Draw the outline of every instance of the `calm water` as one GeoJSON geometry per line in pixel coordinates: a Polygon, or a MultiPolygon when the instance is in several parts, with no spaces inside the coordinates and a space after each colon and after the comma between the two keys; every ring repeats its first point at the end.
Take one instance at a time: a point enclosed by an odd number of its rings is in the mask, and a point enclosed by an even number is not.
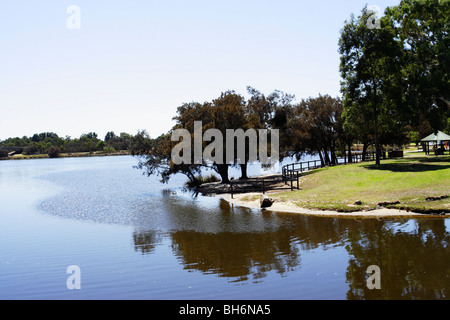
{"type": "Polygon", "coordinates": [[[264,212],[231,206],[223,200],[205,197],[193,197],[179,187],[187,180],[182,176],[176,177],[167,185],[160,184],[157,178],[143,176],[141,171],[132,168],[137,159],[121,157],[0,161],[0,299],[297,299],[448,299],[450,294],[450,220],[441,218],[399,219],[342,219],[309,217],[293,214],[264,212]],[[67,268],[72,265],[80,266],[81,290],[69,290],[66,285],[67,268]],[[366,284],[369,265],[378,265],[381,270],[381,290],[369,290],[366,284]]]}

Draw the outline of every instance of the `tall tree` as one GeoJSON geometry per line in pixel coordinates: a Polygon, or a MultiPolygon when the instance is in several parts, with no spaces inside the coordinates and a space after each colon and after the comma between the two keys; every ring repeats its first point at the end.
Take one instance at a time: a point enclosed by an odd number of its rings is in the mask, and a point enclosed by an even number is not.
{"type": "Polygon", "coordinates": [[[404,91],[405,98],[410,108],[409,112],[412,124],[419,125],[418,120],[429,122],[432,128],[436,131],[445,127],[447,115],[450,110],[450,80],[449,76],[450,64],[450,24],[450,0],[402,0],[399,5],[386,9],[386,17],[393,22],[396,41],[400,44],[404,58],[402,62],[402,72],[407,84],[404,91]]]}
{"type": "MultiPolygon", "coordinates": [[[[170,170],[166,172],[165,176],[169,177],[172,173],[183,173],[188,177],[193,185],[198,184],[198,175],[200,175],[203,168],[209,168],[218,171],[216,166],[207,162],[202,157],[199,162],[195,158],[195,154],[191,152],[191,157],[189,163],[175,164],[171,158],[171,151],[166,149],[169,145],[171,150],[172,150],[178,142],[170,141],[173,131],[179,129],[183,129],[189,131],[190,137],[191,151],[195,148],[196,138],[202,140],[202,137],[195,137],[195,121],[202,121],[202,126],[201,131],[204,132],[213,127],[213,105],[209,102],[200,103],[196,102],[191,102],[189,103],[184,103],[179,107],[177,109],[177,115],[172,119],[176,121],[176,124],[168,134],[166,139],[169,139],[170,143],[164,142],[165,148],[162,149],[165,151],[170,170]]],[[[204,143],[201,140],[201,148],[203,152],[204,143]]]]}
{"type": "MultiPolygon", "coordinates": [[[[239,129],[248,130],[248,122],[245,110],[245,99],[242,95],[238,94],[234,91],[226,91],[218,98],[213,100],[213,128],[217,129],[222,133],[223,137],[226,137],[226,130],[231,129],[235,130],[239,129]]],[[[229,166],[232,164],[226,162],[226,156],[224,152],[224,158],[221,164],[216,164],[217,170],[221,177],[223,183],[229,182],[228,172],[229,166]]],[[[241,164],[242,178],[247,178],[247,159],[238,159],[234,158],[236,164],[237,159],[241,164]]],[[[234,143],[235,147],[238,144],[234,143]]],[[[233,153],[237,156],[236,152],[233,153]]]]}
{"type": "Polygon", "coordinates": [[[274,96],[272,93],[268,98],[262,93],[258,90],[249,86],[247,87],[247,91],[250,96],[247,102],[246,107],[246,111],[248,118],[249,125],[253,128],[257,129],[270,128],[273,117],[273,114],[275,110],[274,96]]]}
{"type": "Polygon", "coordinates": [[[323,96],[319,95],[320,97],[304,99],[294,107],[295,112],[293,117],[288,121],[288,130],[291,134],[292,141],[294,142],[292,148],[299,158],[303,153],[319,155],[322,165],[332,165],[337,164],[337,160],[336,149],[338,140],[342,135],[342,123],[341,119],[342,109],[342,101],[338,98],[333,98],[328,95],[323,96]]]}
{"type": "MultiPolygon", "coordinates": [[[[247,164],[254,157],[250,155],[250,142],[256,142],[259,136],[254,139],[256,131],[247,132],[248,129],[266,129],[277,125],[273,120],[274,105],[286,107],[291,98],[287,95],[277,92],[267,98],[256,90],[251,89],[252,96],[248,103],[243,96],[231,90],[224,92],[217,98],[210,102],[201,103],[197,102],[183,103],[177,110],[177,114],[173,119],[176,123],[170,132],[156,139],[151,139],[146,131],[140,132],[132,138],[130,150],[132,154],[139,157],[138,167],[145,170],[148,175],[159,174],[165,183],[173,173],[182,173],[189,177],[193,185],[198,183],[197,177],[205,168],[214,170],[219,174],[223,183],[229,183],[229,166],[241,165],[241,178],[247,178],[247,164]],[[217,142],[222,146],[221,150],[216,148],[216,139],[219,138],[212,133],[211,144],[205,136],[209,129],[213,129],[222,140],[217,142]],[[243,153],[237,152],[240,146],[242,135],[245,140],[245,149],[243,153]],[[178,154],[182,161],[172,159],[173,153],[178,154]],[[231,143],[230,137],[234,139],[234,148],[228,147],[227,143],[231,143]],[[223,152],[226,148],[228,152],[234,149],[232,156],[227,152],[223,152]],[[200,144],[201,154],[195,151],[200,144]],[[227,135],[232,133],[236,134],[232,137],[227,135]],[[202,126],[198,127],[200,121],[202,126]],[[172,133],[176,133],[175,138],[172,133]]],[[[256,146],[252,145],[251,151],[254,152],[256,146]]]]}
{"type": "MultiPolygon", "coordinates": [[[[371,17],[371,13],[365,6],[360,17],[356,18],[352,15],[351,20],[347,22],[342,31],[339,43],[339,51],[341,55],[340,69],[342,78],[341,89],[343,96],[343,105],[347,113],[358,113],[364,120],[361,125],[369,127],[374,137],[376,150],[376,163],[380,164],[380,135],[383,131],[385,126],[401,126],[402,89],[403,85],[400,68],[403,56],[400,43],[395,40],[394,25],[387,19],[381,19],[381,28],[371,28],[367,22],[371,17]]],[[[355,117],[344,119],[349,122],[355,117]]]]}
{"type": "Polygon", "coordinates": [[[107,142],[112,139],[116,137],[115,133],[113,131],[109,131],[105,136],[104,141],[107,142]]]}

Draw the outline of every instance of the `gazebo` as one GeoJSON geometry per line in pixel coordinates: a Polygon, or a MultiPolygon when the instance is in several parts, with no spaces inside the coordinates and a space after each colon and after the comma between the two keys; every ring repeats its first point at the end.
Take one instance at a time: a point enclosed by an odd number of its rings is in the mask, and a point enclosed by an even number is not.
{"type": "Polygon", "coordinates": [[[444,132],[438,131],[436,134],[434,133],[428,136],[421,140],[423,148],[426,154],[430,154],[430,143],[433,143],[434,152],[437,154],[444,154],[445,150],[449,148],[450,148],[450,135],[445,134],[444,132]]]}

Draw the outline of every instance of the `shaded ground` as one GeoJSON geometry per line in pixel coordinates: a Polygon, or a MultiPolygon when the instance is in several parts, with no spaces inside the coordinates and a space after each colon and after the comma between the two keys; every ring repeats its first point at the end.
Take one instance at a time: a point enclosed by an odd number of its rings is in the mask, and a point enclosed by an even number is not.
{"type": "MultiPolygon", "coordinates": [[[[232,192],[235,194],[243,193],[262,192],[272,193],[277,192],[282,192],[286,191],[291,190],[290,184],[286,185],[283,181],[281,174],[275,175],[253,177],[245,179],[232,180],[231,184],[223,184],[220,182],[207,183],[202,185],[196,189],[200,193],[205,195],[220,194],[228,194],[232,192]]],[[[296,187],[296,182],[293,182],[294,190],[296,187]]]]}

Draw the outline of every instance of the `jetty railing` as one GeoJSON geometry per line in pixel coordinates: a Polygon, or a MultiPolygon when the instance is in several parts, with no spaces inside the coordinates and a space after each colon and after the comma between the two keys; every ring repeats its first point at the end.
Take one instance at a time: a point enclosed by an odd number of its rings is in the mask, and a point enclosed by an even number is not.
{"type": "MultiPolygon", "coordinates": [[[[314,160],[289,164],[282,166],[281,178],[279,175],[271,178],[263,177],[258,178],[254,181],[251,182],[247,181],[242,182],[230,180],[229,185],[229,191],[232,199],[235,194],[245,192],[249,190],[259,190],[264,194],[270,190],[279,189],[281,190],[285,188],[280,187],[279,183],[284,183],[284,185],[290,185],[290,190],[300,189],[300,178],[303,173],[312,170],[324,167],[349,164],[347,157],[343,158],[338,158],[336,164],[330,165],[323,165],[321,160],[314,160]]],[[[358,153],[353,153],[351,163],[363,162],[362,154],[358,153]]],[[[371,161],[375,160],[376,156],[375,152],[370,152],[365,155],[364,161],[371,161]]],[[[384,158],[383,152],[382,157],[384,158]]]]}
{"type": "Polygon", "coordinates": [[[283,182],[286,184],[290,183],[291,190],[295,189],[294,188],[294,182],[296,182],[296,189],[300,189],[299,179],[300,175],[304,172],[324,167],[340,165],[345,165],[349,163],[356,163],[366,161],[374,161],[376,158],[376,152],[368,152],[363,159],[363,155],[359,153],[355,154],[352,154],[352,162],[348,162],[346,157],[341,158],[337,159],[337,163],[332,165],[324,165],[321,160],[315,160],[296,163],[289,164],[282,166],[282,174],[283,182]]]}

